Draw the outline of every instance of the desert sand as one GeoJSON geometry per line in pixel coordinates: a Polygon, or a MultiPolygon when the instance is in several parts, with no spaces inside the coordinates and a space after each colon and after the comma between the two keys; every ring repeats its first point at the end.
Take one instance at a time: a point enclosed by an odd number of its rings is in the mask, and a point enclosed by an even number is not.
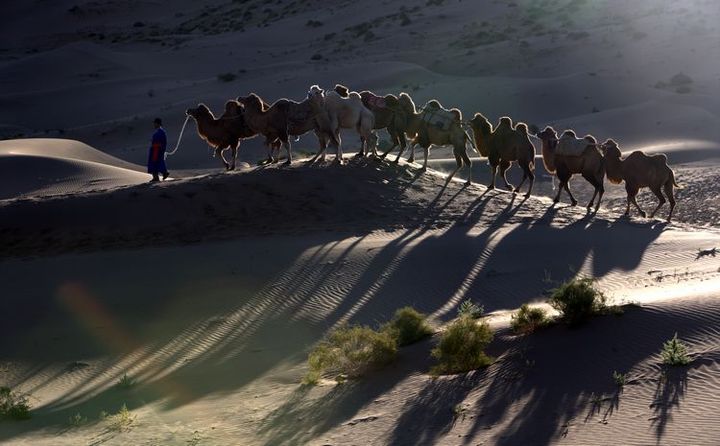
{"type": "MultiPolygon", "coordinates": [[[[23,421],[0,420],[0,445],[112,445],[549,445],[716,445],[720,436],[720,258],[698,252],[720,246],[720,6],[712,1],[496,1],[338,2],[178,1],[166,6],[150,1],[11,2],[4,7],[0,38],[0,384],[28,396],[33,418],[23,421]],[[584,210],[593,189],[580,176],[571,182],[581,206],[551,203],[555,185],[537,153],[537,184],[530,198],[484,187],[489,181],[487,162],[472,152],[474,184],[465,185],[461,176],[445,181],[455,163],[448,148],[433,148],[429,170],[421,173],[419,164],[353,157],[358,135],[343,131],[346,164],[304,162],[318,147],[312,134],[293,143],[297,160],[290,167],[256,165],[266,155],[260,137],[241,143],[239,170],[225,173],[189,124],[176,154],[168,158],[171,180],[149,185],[145,167],[153,117],[162,116],[173,148],[188,107],[203,102],[219,115],[226,100],[255,91],[264,97],[302,99],[312,83],[331,88],[336,82],[381,93],[409,92],[419,105],[433,97],[469,116],[480,111],[494,123],[503,115],[541,127],[548,125],[617,140],[623,150],[666,154],[680,184],[673,223],[665,223],[666,206],[655,219],[624,217],[625,188],[605,182],[606,194],[598,213],[584,210]],[[345,323],[377,325],[408,304],[429,315],[437,335],[401,350],[395,363],[362,379],[302,386],[308,352],[331,329],[345,323]],[[590,276],[623,314],[599,316],[578,329],[559,324],[523,337],[510,331],[510,315],[524,303],[543,305],[556,283],[577,275],[590,276]],[[466,299],[482,304],[496,336],[487,351],[496,360],[487,368],[460,375],[430,377],[430,349],[466,299]],[[676,334],[690,347],[691,365],[667,369],[660,362],[661,344],[676,334]],[[116,412],[125,403],[135,420],[118,432],[100,414],[116,412]],[[627,384],[619,389],[612,372],[627,373],[627,384]],[[116,385],[126,374],[136,382],[128,389],[116,385]]],[[[650,211],[656,200],[646,189],[637,200],[650,211]]],[[[513,166],[508,179],[517,184],[521,171],[513,166]]]]}

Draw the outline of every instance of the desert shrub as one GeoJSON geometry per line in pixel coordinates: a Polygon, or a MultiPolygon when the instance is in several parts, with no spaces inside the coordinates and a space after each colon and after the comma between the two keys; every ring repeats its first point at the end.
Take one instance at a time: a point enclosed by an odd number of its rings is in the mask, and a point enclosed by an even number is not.
{"type": "Polygon", "coordinates": [[[68,425],[72,427],[79,427],[87,423],[88,419],[86,418],[88,417],[82,416],[79,412],[74,415],[70,416],[68,419],[68,425]]]}
{"type": "Polygon", "coordinates": [[[358,377],[373,369],[384,365],[392,361],[397,353],[397,342],[389,331],[377,331],[365,326],[343,326],[330,332],[328,336],[309,354],[308,359],[309,370],[304,379],[304,383],[311,384],[317,383],[322,376],[333,376],[337,379],[346,377],[358,377]]]}
{"type": "Polygon", "coordinates": [[[687,353],[687,347],[683,342],[679,340],[676,332],[674,337],[664,343],[661,353],[662,361],[665,365],[680,366],[689,364],[691,361],[687,353]]]}
{"type": "Polygon", "coordinates": [[[492,331],[486,322],[479,322],[468,316],[461,316],[450,324],[442,335],[438,344],[432,351],[432,356],[438,360],[438,364],[431,370],[431,374],[449,374],[467,372],[490,364],[493,360],[485,354],[484,350],[494,337],[492,331]]]}
{"type": "Polygon", "coordinates": [[[613,379],[618,386],[622,387],[626,384],[627,374],[622,373],[614,370],[613,375],[613,379]]]}
{"type": "Polygon", "coordinates": [[[30,418],[30,407],[27,397],[18,394],[7,387],[0,387],[0,419],[22,420],[30,418]]]}
{"type": "Polygon", "coordinates": [[[545,311],[541,308],[532,308],[527,304],[523,304],[517,312],[512,315],[511,327],[515,332],[522,333],[530,333],[547,324],[549,321],[545,311]]]}
{"type": "Polygon", "coordinates": [[[475,303],[468,299],[464,301],[459,305],[458,310],[458,316],[463,317],[467,316],[473,319],[477,319],[481,318],[484,312],[484,307],[475,303]]]}
{"type": "Polygon", "coordinates": [[[123,404],[117,413],[107,416],[106,419],[109,420],[108,430],[120,432],[129,430],[136,418],[136,415],[132,414],[127,408],[126,404],[123,404]]]}
{"type": "Polygon", "coordinates": [[[555,309],[560,312],[562,318],[567,322],[571,324],[577,324],[581,323],[589,317],[606,309],[606,297],[598,290],[594,286],[594,279],[586,277],[574,278],[562,284],[553,290],[552,294],[549,300],[550,305],[555,309]]]}
{"type": "Polygon", "coordinates": [[[399,346],[409,345],[433,334],[433,330],[428,323],[424,314],[420,313],[412,307],[404,307],[396,311],[393,319],[382,327],[382,331],[388,332],[396,341],[399,346]]]}
{"type": "Polygon", "coordinates": [[[117,387],[123,389],[127,389],[131,388],[136,385],[136,381],[134,378],[130,377],[125,373],[122,377],[118,380],[117,387]]]}

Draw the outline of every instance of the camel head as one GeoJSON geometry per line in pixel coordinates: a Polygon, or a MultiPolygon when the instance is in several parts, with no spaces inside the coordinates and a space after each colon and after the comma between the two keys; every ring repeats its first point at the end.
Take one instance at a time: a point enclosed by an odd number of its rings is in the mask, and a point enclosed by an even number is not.
{"type": "Polygon", "coordinates": [[[604,155],[606,168],[606,175],[609,181],[614,184],[620,184],[623,180],[622,169],[619,168],[622,154],[618,145],[614,140],[609,139],[600,145],[600,148],[604,155]]]}
{"type": "Polygon", "coordinates": [[[239,96],[236,101],[244,107],[252,109],[258,111],[264,111],[264,103],[256,93],[251,93],[247,96],[239,96]]]}
{"type": "Polygon", "coordinates": [[[349,97],[350,92],[348,88],[345,86],[340,84],[336,84],[334,88],[334,91],[341,97],[345,98],[349,97]]]}
{"type": "Polygon", "coordinates": [[[552,150],[554,150],[555,146],[558,141],[558,136],[555,130],[551,126],[547,126],[541,131],[535,135],[543,142],[543,146],[546,146],[552,150]]]}
{"type": "Polygon", "coordinates": [[[319,106],[324,107],[325,101],[325,91],[317,85],[312,85],[307,94],[308,100],[309,98],[314,106],[319,106]]]}
{"type": "Polygon", "coordinates": [[[229,116],[237,116],[241,114],[243,110],[243,106],[237,101],[233,100],[230,100],[226,102],[225,107],[225,114],[229,116]]]}
{"type": "Polygon", "coordinates": [[[600,145],[602,152],[606,158],[619,159],[621,158],[621,152],[617,143],[613,139],[609,139],[600,145]]]}
{"type": "Polygon", "coordinates": [[[205,104],[200,103],[196,108],[188,108],[186,111],[186,115],[192,117],[196,120],[202,117],[213,116],[209,109],[205,104]]]}
{"type": "Polygon", "coordinates": [[[474,130],[476,129],[480,131],[485,135],[489,135],[492,131],[492,125],[486,117],[480,113],[476,113],[470,121],[470,124],[474,130]]]}

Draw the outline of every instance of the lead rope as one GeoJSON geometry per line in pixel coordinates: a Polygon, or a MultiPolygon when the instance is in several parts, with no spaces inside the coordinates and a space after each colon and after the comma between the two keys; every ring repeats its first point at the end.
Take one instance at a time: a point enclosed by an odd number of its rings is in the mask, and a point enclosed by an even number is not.
{"type": "Polygon", "coordinates": [[[165,157],[166,160],[168,156],[173,155],[177,152],[181,140],[187,123],[190,117],[188,114],[184,123],[181,129],[175,148],[171,151],[165,153],[164,157],[165,157]]]}

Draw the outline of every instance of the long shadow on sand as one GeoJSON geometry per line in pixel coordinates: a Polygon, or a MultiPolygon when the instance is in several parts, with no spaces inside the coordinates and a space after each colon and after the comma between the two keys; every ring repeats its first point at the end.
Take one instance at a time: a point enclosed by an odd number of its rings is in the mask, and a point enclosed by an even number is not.
{"type": "MultiPolygon", "coordinates": [[[[593,253],[593,273],[601,275],[615,268],[629,269],[638,263],[646,247],[659,235],[660,229],[639,226],[630,240],[611,242],[600,233],[609,231],[614,223],[586,218],[564,226],[553,224],[554,209],[537,221],[528,218],[506,226],[526,203],[513,197],[491,208],[487,206],[499,197],[496,192],[485,193],[472,202],[465,213],[445,232],[428,234],[433,219],[465,189],[450,193],[442,202],[443,188],[430,204],[420,223],[387,243],[368,248],[360,242],[373,237],[348,237],[340,235],[284,239],[265,247],[265,240],[245,240],[144,253],[149,258],[135,266],[133,252],[111,253],[74,258],[60,268],[48,258],[48,276],[35,292],[45,300],[26,306],[13,331],[30,344],[1,343],[3,356],[33,363],[59,362],[78,363],[82,368],[45,373],[43,368],[30,370],[8,384],[38,390],[57,379],[72,383],[61,398],[35,411],[35,419],[0,432],[0,440],[10,439],[22,432],[65,425],[70,414],[115,410],[123,401],[132,410],[160,400],[166,410],[183,406],[206,396],[236,392],[274,369],[292,367],[303,361],[308,348],[320,339],[327,329],[341,322],[372,324],[387,320],[395,309],[409,304],[447,320],[459,299],[471,297],[482,302],[487,310],[516,307],[538,295],[548,271],[555,277],[581,265],[593,253]],[[43,346],[52,330],[54,313],[69,311],[78,323],[51,348],[43,346]],[[158,288],[157,276],[145,270],[148,264],[158,264],[182,279],[170,290],[158,288]],[[112,387],[126,370],[141,381],[137,388],[127,393],[112,387]],[[528,276],[528,281],[511,294],[502,291],[516,273],[528,276]],[[478,232],[475,228],[488,209],[497,214],[493,223],[478,232]],[[360,263],[358,277],[346,277],[344,263],[351,260],[360,263]],[[559,261],[552,244],[559,241],[573,248],[559,261]],[[82,367],[81,359],[108,355],[112,358],[90,367],[82,367]],[[624,252],[622,257],[603,252],[608,243],[624,252]],[[202,261],[191,265],[176,257],[190,255],[202,261]],[[61,287],[68,276],[84,286],[61,287]],[[522,252],[546,252],[524,258],[522,252]],[[447,263],[458,266],[449,271],[447,263]]],[[[427,364],[388,370],[387,385],[360,384],[339,389],[322,401],[323,411],[297,394],[273,419],[288,420],[282,413],[310,417],[311,412],[331,413],[313,429],[315,436],[333,427],[411,373],[424,371],[427,364]]],[[[265,432],[279,443],[296,439],[280,420],[269,424],[265,432]]],[[[430,401],[452,390],[430,388],[425,396],[430,401]]]]}

